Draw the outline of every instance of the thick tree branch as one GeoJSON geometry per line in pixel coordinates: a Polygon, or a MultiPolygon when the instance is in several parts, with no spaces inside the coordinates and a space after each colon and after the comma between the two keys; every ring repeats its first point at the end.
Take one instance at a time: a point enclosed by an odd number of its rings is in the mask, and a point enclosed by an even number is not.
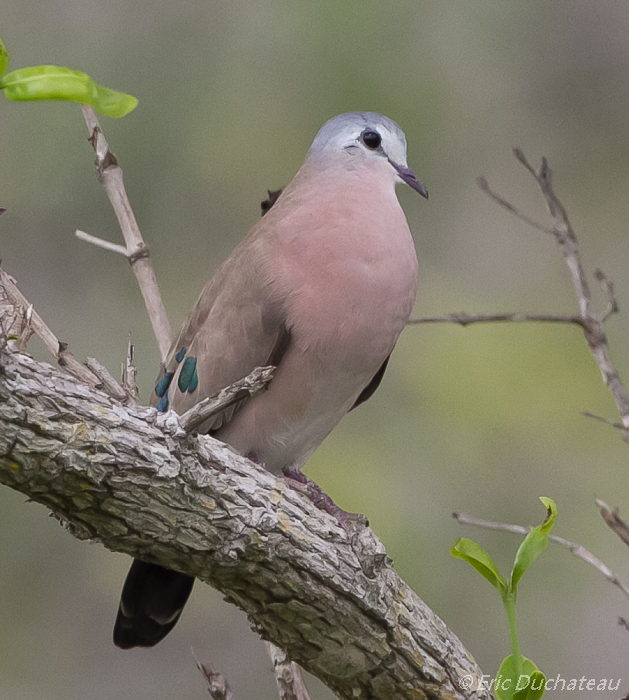
{"type": "Polygon", "coordinates": [[[246,611],[254,628],[345,699],[489,698],[487,691],[461,691],[458,681],[464,676],[480,677],[481,672],[459,641],[395,573],[381,543],[370,529],[361,527],[351,539],[332,517],[320,511],[285,482],[232,452],[227,446],[207,436],[187,436],[172,411],[162,416],[149,407],[124,407],[113,398],[27,356],[3,352],[0,367],[0,481],[50,508],[76,537],[97,541],[109,548],[190,574],[222,591],[227,599],[246,611]]]}

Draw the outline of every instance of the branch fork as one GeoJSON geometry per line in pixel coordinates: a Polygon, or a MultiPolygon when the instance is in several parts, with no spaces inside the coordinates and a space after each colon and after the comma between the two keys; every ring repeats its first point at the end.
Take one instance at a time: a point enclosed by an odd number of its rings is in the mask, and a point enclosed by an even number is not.
{"type": "Polygon", "coordinates": [[[124,186],[122,171],[115,156],[111,152],[94,111],[91,107],[82,106],[83,115],[90,134],[89,140],[96,154],[96,163],[97,176],[106,191],[116,215],[125,241],[125,246],[108,242],[84,232],[76,231],[78,238],[113,252],[124,255],[129,260],[141,291],[159,348],[160,358],[163,363],[172,343],[172,331],[159,290],[147,247],[143,239],[124,186]]]}
{"type": "Polygon", "coordinates": [[[477,179],[478,187],[501,207],[533,228],[553,237],[561,249],[569,270],[579,309],[579,315],[556,315],[511,313],[489,314],[472,314],[460,313],[437,317],[413,318],[408,324],[451,323],[465,326],[478,323],[495,322],[536,322],[567,323],[580,326],[583,330],[586,341],[601,373],[602,380],[612,395],[621,418],[624,440],[629,443],[629,396],[611,360],[608,339],[604,329],[605,322],[619,310],[613,283],[599,270],[595,270],[594,277],[599,282],[607,300],[606,309],[599,315],[592,310],[592,296],[589,282],[582,263],[576,234],[570,222],[565,208],[554,191],[552,171],[546,158],[542,158],[541,166],[537,170],[528,160],[521,149],[515,148],[513,152],[517,160],[534,178],[544,197],[552,222],[550,227],[542,224],[525,214],[503,197],[492,190],[484,176],[477,179]]]}

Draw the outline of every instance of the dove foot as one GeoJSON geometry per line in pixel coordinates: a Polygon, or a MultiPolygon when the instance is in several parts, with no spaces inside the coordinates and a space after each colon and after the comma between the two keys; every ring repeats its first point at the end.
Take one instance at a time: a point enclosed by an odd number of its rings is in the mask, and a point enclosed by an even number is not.
{"type": "Polygon", "coordinates": [[[354,513],[350,513],[337,506],[329,495],[324,492],[318,485],[299,471],[284,469],[283,472],[288,484],[308,497],[317,508],[326,512],[335,517],[341,526],[350,534],[354,533],[356,525],[364,526],[368,526],[369,522],[365,515],[354,513]]]}

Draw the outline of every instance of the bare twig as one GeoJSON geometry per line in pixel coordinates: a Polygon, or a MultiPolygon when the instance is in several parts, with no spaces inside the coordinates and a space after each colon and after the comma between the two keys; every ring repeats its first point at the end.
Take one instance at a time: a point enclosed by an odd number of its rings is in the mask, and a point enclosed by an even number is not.
{"type": "Polygon", "coordinates": [[[532,227],[545,233],[552,234],[552,230],[546,227],[519,211],[516,207],[496,193],[491,190],[486,179],[487,178],[481,177],[477,178],[477,183],[480,189],[482,190],[491,198],[502,207],[532,227]]]}
{"type": "Polygon", "coordinates": [[[614,283],[606,278],[605,274],[600,269],[596,269],[594,274],[596,279],[600,284],[608,300],[608,306],[601,318],[601,322],[604,323],[610,316],[619,311],[619,306],[615,294],[614,283]]]}
{"type": "Polygon", "coordinates": [[[224,676],[214,671],[209,664],[202,664],[195,659],[197,667],[204,677],[208,686],[208,691],[213,700],[233,700],[233,694],[229,685],[224,676]]]}
{"type": "MultiPolygon", "coordinates": [[[[113,207],[126,243],[126,254],[139,284],[158,345],[161,360],[164,361],[172,341],[171,327],[158,288],[154,271],[150,261],[148,248],[143,240],[124,187],[122,170],[110,150],[95,113],[90,107],[82,106],[82,110],[90,135],[90,141],[96,153],[96,165],[97,175],[107,194],[113,207]]],[[[118,252],[122,251],[97,238],[100,246],[118,252]]],[[[93,243],[94,239],[89,235],[80,237],[93,243]]]]}
{"type": "Polygon", "coordinates": [[[590,418],[606,424],[616,429],[623,430],[627,430],[623,424],[598,415],[592,413],[588,411],[585,411],[581,414],[588,418],[590,418]]]}
{"type": "Polygon", "coordinates": [[[249,375],[220,391],[216,394],[201,401],[180,416],[179,421],[181,427],[187,434],[194,431],[210,418],[243,399],[249,398],[266,387],[273,377],[274,367],[268,366],[255,368],[249,375]]]}
{"type": "Polygon", "coordinates": [[[464,326],[478,323],[499,322],[533,322],[564,323],[578,325],[585,328],[583,319],[579,316],[554,315],[542,314],[507,313],[487,314],[469,314],[465,312],[448,314],[443,316],[413,318],[409,319],[408,324],[449,323],[464,326]]]}
{"type": "Polygon", "coordinates": [[[10,298],[0,278],[0,351],[4,351],[8,348],[12,350],[15,349],[16,339],[20,338],[25,324],[24,311],[23,307],[14,303],[10,298]]]}
{"type": "Polygon", "coordinates": [[[581,323],[589,347],[602,375],[602,379],[613,396],[624,427],[624,439],[629,443],[629,397],[611,360],[607,338],[603,328],[604,321],[618,309],[613,286],[599,270],[596,274],[596,279],[603,285],[608,301],[608,307],[600,317],[592,311],[592,300],[590,288],[581,260],[577,244],[577,238],[564,207],[553,190],[552,173],[547,161],[544,157],[538,171],[533,167],[520,149],[514,149],[514,155],[534,178],[541,190],[546,202],[553,224],[552,229],[547,229],[519,212],[515,207],[491,190],[483,177],[479,182],[481,189],[502,206],[537,229],[548,233],[553,236],[561,248],[570,272],[579,307],[581,323]]]}
{"type": "Polygon", "coordinates": [[[538,184],[546,200],[549,212],[553,220],[553,226],[551,233],[562,248],[571,275],[581,314],[584,319],[595,318],[591,312],[591,294],[588,282],[581,261],[577,245],[577,239],[568,217],[567,213],[563,205],[555,194],[552,181],[552,172],[546,158],[542,158],[542,162],[538,171],[529,163],[521,149],[516,148],[513,152],[518,161],[531,173],[538,184]]]}
{"type": "Polygon", "coordinates": [[[134,393],[119,384],[102,364],[94,358],[88,357],[83,365],[69,351],[66,343],[59,340],[20,291],[14,279],[0,267],[0,288],[3,292],[0,296],[0,308],[3,300],[23,311],[23,321],[19,329],[13,328],[8,333],[14,333],[18,330],[19,336],[14,349],[20,352],[24,352],[26,348],[26,343],[31,334],[35,333],[42,341],[51,354],[56,358],[59,364],[75,377],[91,386],[101,388],[114,398],[125,403],[137,403],[137,386],[134,393]]]}
{"type": "Polygon", "coordinates": [[[135,349],[131,339],[131,334],[129,334],[126,359],[122,366],[122,385],[127,395],[129,401],[134,404],[139,403],[139,392],[137,384],[137,371],[134,359],[135,349]]]}
{"type": "Polygon", "coordinates": [[[597,498],[596,504],[605,522],[612,531],[615,532],[624,543],[629,546],[629,526],[625,520],[621,518],[620,513],[618,508],[611,509],[603,500],[597,498]]]}
{"type": "Polygon", "coordinates": [[[32,325],[32,317],[34,308],[32,302],[26,309],[23,314],[23,325],[17,345],[17,352],[25,352],[29,340],[32,336],[34,332],[32,325]]]}
{"type": "Polygon", "coordinates": [[[85,363],[86,366],[100,379],[103,389],[110,395],[120,401],[125,401],[127,398],[127,394],[121,385],[117,382],[104,365],[102,365],[99,361],[92,357],[87,357],[85,363]]]}
{"type": "Polygon", "coordinates": [[[516,534],[527,534],[534,528],[531,526],[527,527],[514,524],[509,524],[486,520],[467,515],[463,513],[453,512],[452,517],[458,522],[465,525],[470,525],[487,529],[510,532],[516,534]]]}
{"type": "Polygon", "coordinates": [[[128,258],[129,253],[126,247],[119,244],[112,243],[80,230],[76,230],[75,235],[78,239],[92,244],[103,249],[120,254],[128,258]]]}
{"type": "Polygon", "coordinates": [[[9,302],[26,310],[30,310],[28,324],[32,330],[42,341],[51,354],[56,358],[59,364],[78,379],[92,386],[98,386],[102,383],[97,376],[77,360],[67,349],[67,344],[60,341],[35,310],[18,288],[13,278],[0,268],[0,286],[3,288],[9,302]]]}
{"type": "Polygon", "coordinates": [[[269,642],[266,642],[267,651],[273,664],[276,680],[278,687],[280,700],[310,700],[310,696],[304,683],[300,667],[296,664],[290,661],[285,651],[269,642]]]}
{"type": "MultiPolygon", "coordinates": [[[[629,598],[629,589],[616,575],[608,566],[581,545],[551,534],[548,537],[549,540],[570,550],[572,554],[581,559],[595,568],[609,581],[616,586],[629,598]]],[[[524,535],[528,534],[533,528],[532,526],[526,527],[513,524],[500,523],[476,518],[465,514],[457,513],[453,513],[453,517],[460,523],[489,529],[509,532],[524,535]]]]}
{"type": "MultiPolygon", "coordinates": [[[[34,330],[52,355],[58,357],[58,352],[59,340],[41,318],[37,312],[33,312],[31,316],[31,322],[34,330]]],[[[10,275],[0,268],[0,282],[7,296],[8,301],[25,309],[31,305],[26,298],[20,291],[17,286],[16,281],[10,275]]]]}

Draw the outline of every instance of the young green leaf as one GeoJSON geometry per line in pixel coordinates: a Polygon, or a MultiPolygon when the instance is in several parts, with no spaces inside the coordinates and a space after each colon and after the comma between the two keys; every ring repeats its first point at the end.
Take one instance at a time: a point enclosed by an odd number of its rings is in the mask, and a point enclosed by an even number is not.
{"type": "Polygon", "coordinates": [[[138,105],[138,100],[133,96],[98,85],[84,72],[54,65],[41,65],[16,70],[0,78],[0,87],[8,99],[16,101],[45,100],[67,100],[87,105],[106,116],[120,118],[131,112],[138,105]]]}
{"type": "Polygon", "coordinates": [[[544,695],[546,679],[532,660],[522,656],[522,674],[518,675],[514,658],[510,655],[504,659],[498,671],[494,688],[495,695],[500,700],[538,700],[544,695]]]}
{"type": "Polygon", "coordinates": [[[552,529],[556,520],[557,514],[557,508],[555,503],[552,499],[544,497],[539,498],[547,510],[547,516],[543,523],[534,528],[526,537],[517,551],[511,576],[511,586],[515,588],[528,568],[532,563],[544,550],[548,543],[548,535],[552,529]]]}
{"type": "Polygon", "coordinates": [[[10,55],[4,44],[0,38],[0,76],[7,70],[9,63],[10,59],[10,55]]]}
{"type": "Polygon", "coordinates": [[[530,682],[526,687],[516,692],[513,697],[513,700],[540,700],[544,695],[546,687],[546,677],[541,671],[537,670],[530,675],[530,682]]]}
{"type": "Polygon", "coordinates": [[[451,555],[468,562],[472,566],[502,594],[506,591],[507,587],[506,583],[498,571],[496,566],[491,557],[482,547],[472,540],[465,538],[461,538],[456,541],[451,550],[451,555]]]}

